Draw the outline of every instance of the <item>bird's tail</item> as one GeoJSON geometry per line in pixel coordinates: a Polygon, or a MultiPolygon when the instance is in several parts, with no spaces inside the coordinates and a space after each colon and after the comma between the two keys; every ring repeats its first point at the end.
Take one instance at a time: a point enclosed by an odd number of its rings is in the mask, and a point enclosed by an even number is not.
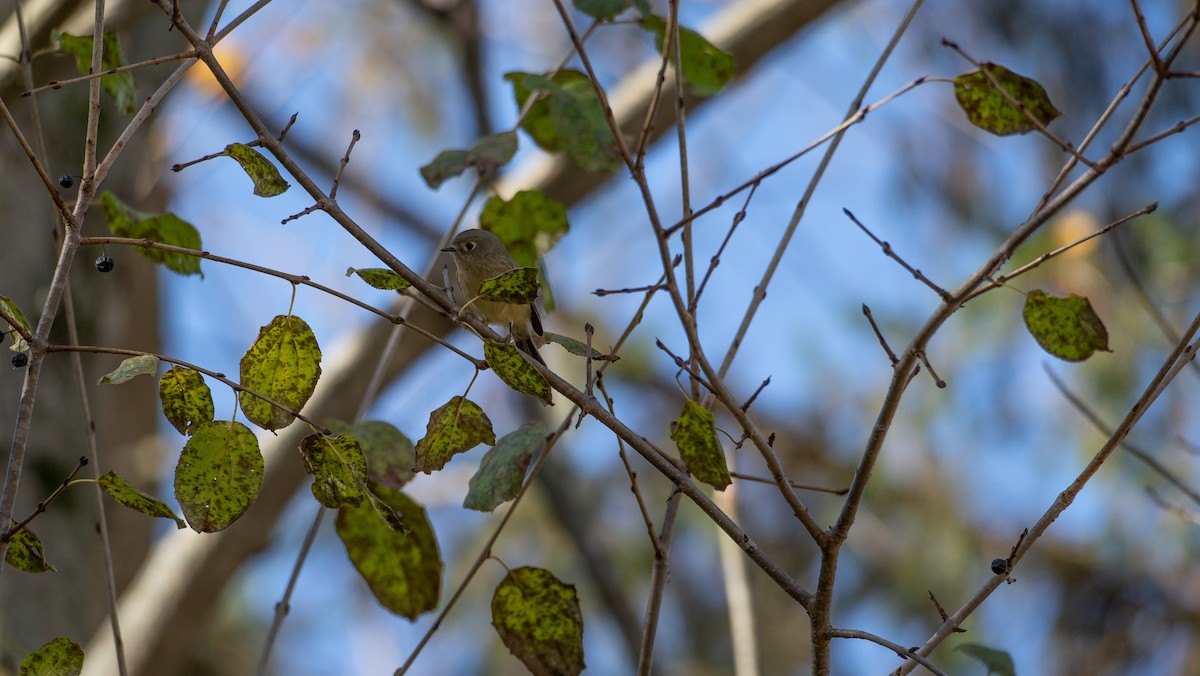
{"type": "Polygon", "coordinates": [[[531,337],[516,337],[515,343],[517,347],[545,367],[546,363],[539,353],[537,347],[534,343],[531,337]]]}

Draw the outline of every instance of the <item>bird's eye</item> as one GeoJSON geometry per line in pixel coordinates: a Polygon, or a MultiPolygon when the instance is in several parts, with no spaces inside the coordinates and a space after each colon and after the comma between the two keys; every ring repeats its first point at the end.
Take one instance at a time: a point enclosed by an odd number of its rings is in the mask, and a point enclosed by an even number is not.
{"type": "Polygon", "coordinates": [[[464,250],[469,251],[473,250],[475,248],[475,244],[472,242],[468,242],[463,245],[464,250]]]}

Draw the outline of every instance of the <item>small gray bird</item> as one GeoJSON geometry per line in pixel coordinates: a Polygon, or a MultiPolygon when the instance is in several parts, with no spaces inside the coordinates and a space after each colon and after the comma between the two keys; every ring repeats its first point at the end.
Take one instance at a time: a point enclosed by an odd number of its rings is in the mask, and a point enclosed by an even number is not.
{"type": "Polygon", "coordinates": [[[490,323],[508,326],[517,347],[540,363],[545,365],[532,338],[531,331],[539,336],[543,335],[539,314],[534,304],[520,305],[477,299],[482,282],[519,267],[498,237],[490,231],[471,229],[460,232],[448,247],[440,250],[453,254],[458,270],[458,283],[467,300],[475,299],[470,305],[490,323]]]}

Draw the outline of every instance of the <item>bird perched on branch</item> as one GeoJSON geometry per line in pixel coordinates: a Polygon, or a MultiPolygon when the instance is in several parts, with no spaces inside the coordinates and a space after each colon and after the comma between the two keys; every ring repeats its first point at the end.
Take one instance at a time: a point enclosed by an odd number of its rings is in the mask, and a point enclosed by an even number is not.
{"type": "Polygon", "coordinates": [[[537,309],[533,304],[513,304],[478,298],[481,284],[486,280],[519,268],[500,239],[493,232],[477,229],[461,231],[448,246],[440,250],[453,254],[458,270],[458,282],[469,306],[474,308],[488,323],[508,326],[517,347],[541,364],[545,365],[532,336],[544,334],[537,309]]]}

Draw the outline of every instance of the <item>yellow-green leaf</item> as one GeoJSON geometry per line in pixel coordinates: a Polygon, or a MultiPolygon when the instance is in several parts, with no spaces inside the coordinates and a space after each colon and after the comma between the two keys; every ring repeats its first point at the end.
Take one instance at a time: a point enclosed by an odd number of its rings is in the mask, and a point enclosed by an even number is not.
{"type": "Polygon", "coordinates": [[[333,509],[346,505],[359,506],[363,500],[367,475],[366,461],[357,442],[352,436],[345,434],[333,437],[315,433],[303,439],[300,445],[305,471],[314,477],[312,492],[317,501],[324,506],[333,509]]]}
{"type": "Polygon", "coordinates": [[[234,143],[227,145],[222,154],[228,156],[237,161],[247,175],[252,179],[254,186],[254,194],[261,197],[274,197],[287,191],[290,186],[283,178],[276,167],[264,156],[253,148],[239,143],[234,143]]]}
{"type": "Polygon", "coordinates": [[[182,434],[190,434],[198,424],[212,421],[214,417],[214,407],[211,392],[200,373],[191,369],[176,366],[165,373],[160,380],[159,390],[163,413],[170,423],[182,434]]]}
{"type": "Polygon", "coordinates": [[[537,397],[547,404],[552,405],[552,391],[544,376],[534,367],[518,348],[512,345],[489,340],[484,343],[485,358],[492,369],[502,381],[517,391],[537,397]]]}
{"type": "Polygon", "coordinates": [[[467,451],[481,443],[495,444],[495,436],[491,421],[477,404],[463,397],[455,396],[446,404],[431,412],[425,437],[418,441],[415,449],[416,457],[413,471],[428,473],[439,470],[456,454],[467,451]]]}
{"type": "MultiPolygon", "coordinates": [[[[682,68],[682,78],[693,94],[699,97],[707,97],[717,93],[734,77],[734,62],[732,56],[716,47],[696,32],[681,26],[679,26],[679,45],[682,68]]],[[[667,22],[661,17],[652,15],[641,19],[640,26],[656,35],[656,49],[661,53],[663,49],[667,22]]],[[[669,58],[675,58],[672,53],[669,58]]]]}
{"type": "Polygon", "coordinates": [[[387,422],[375,420],[367,420],[351,425],[335,421],[326,424],[336,433],[349,433],[356,439],[366,460],[369,486],[381,486],[397,490],[402,488],[414,477],[415,450],[412,441],[394,426],[387,422]]]}
{"type": "Polygon", "coordinates": [[[217,532],[227,527],[243,515],[257,497],[263,481],[264,463],[256,438],[250,429],[238,422],[214,421],[198,425],[182,451],[176,470],[174,485],[176,498],[190,527],[197,532],[217,532]]]}
{"type": "MultiPolygon", "coordinates": [[[[50,572],[57,570],[46,560],[45,551],[40,538],[27,527],[23,527],[20,531],[16,532],[10,540],[5,559],[7,564],[23,572],[36,573],[50,572]]],[[[10,528],[17,526],[17,521],[11,521],[10,528]]]]}
{"type": "Polygon", "coordinates": [[[97,482],[102,489],[122,505],[151,517],[166,518],[173,520],[179,529],[185,528],[186,524],[165,503],[135,487],[122,477],[110,471],[98,478],[97,482]]]}
{"type": "Polygon", "coordinates": [[[523,484],[527,469],[534,456],[544,450],[546,443],[546,431],[540,423],[528,423],[500,439],[484,456],[478,470],[469,482],[469,490],[463,504],[465,508],[490,513],[499,505],[514,498],[523,484]]]}
{"type": "MultiPolygon", "coordinates": [[[[8,317],[14,320],[28,333],[32,333],[32,329],[24,314],[11,298],[0,295],[0,307],[8,317]]],[[[9,333],[12,339],[11,352],[23,352],[29,349],[27,341],[19,334],[10,329],[14,328],[6,321],[0,318],[0,328],[9,333]]]]}
{"type": "Polygon", "coordinates": [[[535,267],[540,257],[552,248],[570,229],[565,206],[536,190],[527,190],[516,193],[511,200],[507,201],[495,195],[486,202],[479,216],[480,227],[497,235],[519,266],[535,267]]]}
{"type": "Polygon", "coordinates": [[[573,4],[579,10],[600,21],[612,21],[618,15],[630,7],[635,7],[644,15],[649,14],[650,10],[647,0],[574,0],[573,4]]]}
{"type": "Polygon", "coordinates": [[[956,99],[972,124],[996,135],[1008,135],[1028,132],[1037,128],[1030,116],[1045,126],[1062,114],[1051,103],[1044,89],[1038,82],[1015,73],[1000,65],[985,62],[980,69],[955,77],[954,84],[956,99]],[[988,77],[988,73],[1024,110],[1010,102],[988,77]]]}
{"type": "Polygon", "coordinates": [[[1074,294],[1066,298],[1051,296],[1040,290],[1033,290],[1027,296],[1023,312],[1027,328],[1043,349],[1052,355],[1068,361],[1084,361],[1096,351],[1109,351],[1107,331],[1103,323],[1093,310],[1088,299],[1074,294]]]}
{"type": "MultiPolygon", "coordinates": [[[[110,192],[104,191],[99,199],[109,230],[116,236],[150,240],[156,242],[193,250],[200,250],[202,246],[201,237],[195,227],[171,213],[154,215],[141,213],[124,204],[110,192]]],[[[162,264],[172,271],[184,275],[203,275],[200,266],[200,259],[191,255],[136,246],[138,251],[151,260],[162,264]]]]}
{"type": "Polygon", "coordinates": [[[140,355],[124,359],[117,368],[100,378],[98,384],[109,384],[120,385],[139,375],[156,375],[160,362],[159,358],[154,355],[140,355]]]}
{"type": "Polygon", "coordinates": [[[497,587],[492,598],[492,623],[505,645],[535,675],[577,675],[585,668],[583,650],[583,622],[575,587],[564,583],[547,570],[533,567],[521,567],[511,571],[497,587]]]}
{"type": "Polygon", "coordinates": [[[386,527],[367,504],[358,507],[344,506],[339,510],[336,527],[339,538],[343,541],[350,559],[377,599],[386,609],[411,620],[438,606],[443,565],[434,532],[424,509],[401,492],[376,486],[373,496],[399,515],[409,530],[405,534],[386,527]]]}
{"type": "Polygon", "coordinates": [[[321,350],[311,329],[299,316],[276,316],[272,322],[260,329],[259,336],[240,362],[241,384],[253,392],[239,392],[239,400],[243,412],[250,421],[268,430],[279,429],[293,423],[293,413],[265,401],[252,393],[256,393],[298,412],[312,395],[321,372],[321,350]]]}
{"type": "Polygon", "coordinates": [[[347,269],[346,276],[356,275],[373,288],[384,290],[402,290],[411,286],[409,282],[392,270],[385,268],[356,269],[351,267],[347,269]]]}
{"type": "Polygon", "coordinates": [[[78,676],[82,671],[84,663],[84,652],[81,646],[65,637],[57,637],[27,655],[22,662],[18,672],[18,676],[78,676]]]}
{"type": "Polygon", "coordinates": [[[672,424],[670,437],[676,444],[681,457],[695,478],[714,487],[721,491],[731,483],[724,453],[716,434],[714,415],[698,403],[688,400],[679,419],[672,424]]]}
{"type": "Polygon", "coordinates": [[[537,297],[538,287],[538,269],[530,267],[523,267],[507,271],[495,277],[483,280],[480,286],[479,297],[484,300],[513,304],[526,304],[533,303],[537,297]]]}
{"type": "MultiPolygon", "coordinates": [[[[137,111],[136,90],[131,71],[124,72],[104,75],[100,79],[102,89],[115,101],[120,112],[127,115],[137,111]]],[[[75,57],[77,68],[80,74],[86,75],[90,73],[92,63],[93,39],[92,35],[76,36],[56,30],[51,30],[51,39],[58,42],[60,51],[75,57]]],[[[117,33],[106,31],[103,36],[102,52],[100,70],[107,71],[127,64],[117,33]]]]}

